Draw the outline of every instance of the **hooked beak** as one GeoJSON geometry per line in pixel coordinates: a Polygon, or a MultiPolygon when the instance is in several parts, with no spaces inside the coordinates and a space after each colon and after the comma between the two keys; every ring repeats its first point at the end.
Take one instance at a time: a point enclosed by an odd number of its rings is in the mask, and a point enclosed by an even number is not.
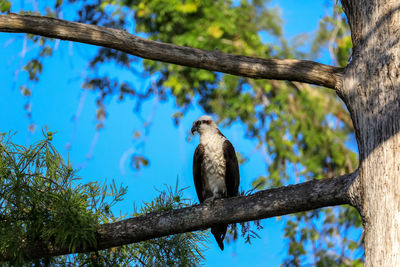
{"type": "Polygon", "coordinates": [[[196,131],[197,133],[198,131],[198,125],[193,125],[193,128],[192,126],[191,131],[192,135],[194,135],[196,131]]]}

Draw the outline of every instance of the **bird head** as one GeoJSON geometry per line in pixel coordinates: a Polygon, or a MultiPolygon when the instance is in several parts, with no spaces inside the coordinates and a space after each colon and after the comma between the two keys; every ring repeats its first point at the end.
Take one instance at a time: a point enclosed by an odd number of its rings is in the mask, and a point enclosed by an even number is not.
{"type": "Polygon", "coordinates": [[[214,120],[210,116],[206,115],[204,115],[194,121],[191,129],[191,133],[194,134],[197,132],[200,134],[210,131],[214,132],[218,131],[218,127],[214,120]]]}

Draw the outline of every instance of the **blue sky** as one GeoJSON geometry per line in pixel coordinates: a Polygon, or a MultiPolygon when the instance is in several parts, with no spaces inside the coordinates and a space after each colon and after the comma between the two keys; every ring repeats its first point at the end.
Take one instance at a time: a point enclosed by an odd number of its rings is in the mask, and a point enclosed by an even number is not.
{"type": "MultiPolygon", "coordinates": [[[[95,53],[97,48],[93,46],[62,41],[58,43],[57,51],[51,59],[45,60],[45,67],[38,83],[28,85],[32,89],[31,106],[32,120],[38,128],[32,135],[27,130],[29,123],[24,107],[28,100],[20,94],[19,86],[28,84],[27,73],[22,71],[17,72],[30,56],[35,55],[35,47],[30,47],[23,58],[24,35],[0,33],[0,57],[3,63],[0,68],[2,94],[0,98],[0,132],[16,131],[14,142],[26,146],[41,137],[41,128],[48,126],[49,130],[58,132],[54,137],[54,144],[64,156],[68,155],[70,161],[80,169],[79,174],[85,182],[92,181],[109,181],[113,179],[128,186],[128,193],[124,200],[114,210],[123,214],[132,212],[134,203],[138,206],[153,199],[158,192],[154,188],[162,189],[164,185],[174,185],[178,176],[180,187],[189,187],[186,191],[186,197],[196,199],[191,173],[193,152],[198,142],[198,137],[188,139],[192,121],[203,114],[197,105],[191,108],[178,127],[174,126],[171,116],[177,108],[172,100],[157,103],[154,99],[144,104],[141,113],[143,118],[151,118],[152,125],[144,146],[139,149],[138,153],[143,153],[150,159],[150,165],[138,171],[131,170],[126,156],[135,151],[135,142],[132,137],[135,131],[142,131],[142,122],[133,112],[135,104],[132,100],[117,101],[117,97],[106,101],[108,116],[105,122],[105,128],[100,132],[96,144],[92,146],[96,133],[96,108],[95,103],[96,95],[91,92],[84,92],[80,89],[87,70],[87,60],[95,53]],[[80,115],[75,123],[72,118],[78,111],[80,115]],[[92,158],[86,158],[93,147],[92,158]],[[66,146],[70,142],[71,148],[67,153],[66,146]]],[[[243,239],[226,246],[225,251],[221,252],[212,238],[208,244],[209,248],[206,252],[206,266],[215,266],[221,263],[232,266],[279,266],[287,250],[282,235],[283,222],[273,218],[262,221],[261,239],[254,239],[252,245],[244,244],[243,239]]],[[[328,12],[327,1],[303,0],[305,1],[291,0],[280,1],[276,0],[271,3],[280,6],[284,25],[285,36],[289,38],[304,32],[311,33],[317,29],[319,19],[328,12]]],[[[250,159],[240,167],[241,177],[241,188],[249,191],[252,180],[265,173],[265,162],[261,154],[255,148],[256,142],[245,138],[243,129],[239,123],[221,130],[231,141],[239,152],[250,159]]],[[[133,81],[138,88],[149,81],[141,80],[131,74],[122,72],[113,66],[108,66],[103,71],[112,77],[133,81]]],[[[31,1],[26,1],[25,8],[29,9],[31,1]]],[[[323,57],[322,62],[329,64],[329,60],[323,57]]]]}

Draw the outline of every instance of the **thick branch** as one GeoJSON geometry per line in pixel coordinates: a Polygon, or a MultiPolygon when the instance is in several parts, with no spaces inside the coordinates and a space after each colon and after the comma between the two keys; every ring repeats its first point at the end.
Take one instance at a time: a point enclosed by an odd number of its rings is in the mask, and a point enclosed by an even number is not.
{"type": "Polygon", "coordinates": [[[0,16],[0,32],[29,33],[54,38],[96,45],[116,49],[143,58],[192,67],[232,74],[245,77],[295,81],[324,86],[330,88],[339,89],[341,85],[341,80],[343,69],[305,60],[283,59],[265,59],[226,54],[218,51],[209,51],[181,46],[148,40],[130,34],[126,31],[51,18],[27,15],[8,14],[0,16]]]}
{"type": "MultiPolygon", "coordinates": [[[[209,228],[211,225],[222,223],[235,223],[273,217],[330,206],[346,204],[350,204],[349,190],[358,172],[352,174],[321,180],[315,180],[295,185],[261,191],[252,195],[219,200],[212,203],[207,203],[186,208],[163,212],[153,213],[108,224],[101,225],[97,235],[97,247],[79,248],[75,252],[83,252],[100,250],[169,235],[209,228]]],[[[26,257],[31,259],[72,253],[69,248],[56,248],[39,244],[25,249],[26,257]]],[[[0,260],[7,260],[3,256],[0,260]]]]}

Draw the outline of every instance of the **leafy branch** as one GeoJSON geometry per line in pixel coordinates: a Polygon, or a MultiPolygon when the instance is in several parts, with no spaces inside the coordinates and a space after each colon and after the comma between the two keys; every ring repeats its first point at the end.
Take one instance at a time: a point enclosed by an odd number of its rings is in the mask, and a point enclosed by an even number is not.
{"type": "MultiPolygon", "coordinates": [[[[80,179],[70,164],[65,162],[52,144],[53,132],[46,132],[44,140],[39,141],[27,148],[12,143],[10,135],[1,134],[0,141],[0,236],[0,258],[16,265],[20,265],[29,261],[29,255],[33,251],[27,251],[25,247],[45,247],[49,251],[67,248],[70,253],[77,252],[77,248],[97,248],[98,233],[101,223],[111,223],[123,219],[113,215],[111,207],[122,200],[127,191],[126,187],[116,185],[114,181],[109,185],[102,185],[97,182],[82,183],[76,182],[80,179]]],[[[95,249],[90,252],[61,257],[51,257],[50,253],[33,260],[33,264],[40,263],[68,264],[72,262],[76,265],[125,265],[131,262],[140,263],[146,265],[173,265],[177,264],[196,265],[203,259],[201,243],[206,240],[206,232],[197,232],[176,235],[100,251],[95,249]]],[[[133,216],[139,216],[149,212],[170,210],[190,206],[190,201],[183,198],[183,189],[179,190],[177,185],[175,189],[169,188],[161,192],[157,198],[134,213],[133,216]]]]}

